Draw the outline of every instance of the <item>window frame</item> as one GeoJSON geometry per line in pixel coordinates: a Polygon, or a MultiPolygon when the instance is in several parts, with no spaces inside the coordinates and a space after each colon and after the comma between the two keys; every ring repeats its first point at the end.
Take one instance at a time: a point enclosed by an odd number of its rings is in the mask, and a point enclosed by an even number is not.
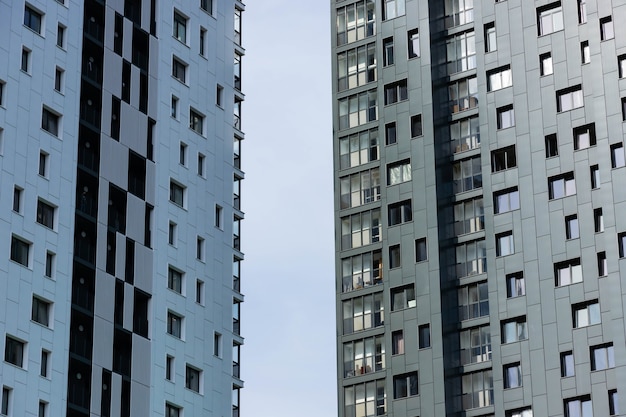
{"type": "Polygon", "coordinates": [[[574,329],[584,328],[589,326],[601,324],[601,313],[598,299],[588,301],[572,305],[572,321],[574,329]]]}
{"type": "Polygon", "coordinates": [[[182,208],[185,208],[186,194],[186,187],[170,178],[170,190],[169,201],[174,204],[182,208]]]}
{"type": "Polygon", "coordinates": [[[499,233],[495,235],[496,241],[496,257],[501,257],[511,255],[515,253],[514,240],[513,231],[507,231],[505,232],[499,233]]]}
{"type": "Polygon", "coordinates": [[[172,77],[184,84],[186,84],[187,76],[187,71],[188,65],[181,59],[174,55],[173,54],[172,61],[172,77]]]}
{"type": "Polygon", "coordinates": [[[520,362],[517,362],[509,364],[503,365],[504,389],[511,389],[518,388],[523,386],[523,377],[520,362]]]}
{"type": "Polygon", "coordinates": [[[553,176],[548,178],[548,182],[549,200],[555,200],[575,195],[576,191],[575,179],[573,171],[553,176]],[[560,188],[555,188],[556,185],[560,188]]]}
{"type": "Polygon", "coordinates": [[[501,321],[501,343],[505,344],[524,341],[528,339],[528,328],[526,318],[526,316],[522,316],[511,319],[501,321]],[[510,333],[514,330],[514,334],[510,333]]]}
{"type": "Polygon", "coordinates": [[[547,52],[547,53],[540,54],[539,58],[540,62],[540,73],[541,77],[551,75],[553,74],[553,61],[552,59],[551,52],[547,52]]]}
{"type": "Polygon", "coordinates": [[[584,106],[584,96],[581,83],[578,85],[572,86],[567,88],[556,91],[556,97],[557,113],[567,112],[584,106]]]}
{"type": "Polygon", "coordinates": [[[415,371],[393,376],[393,382],[394,400],[404,398],[406,398],[419,395],[419,387],[418,372],[416,371],[415,371]]]}
{"type": "Polygon", "coordinates": [[[37,207],[36,222],[41,225],[51,230],[55,230],[56,216],[56,207],[46,202],[39,198],[37,202],[37,207]]]}
{"type": "Polygon", "coordinates": [[[523,272],[519,272],[511,273],[505,276],[507,292],[507,298],[515,298],[520,297],[526,295],[525,280],[523,272]]]}
{"type": "Polygon", "coordinates": [[[607,343],[599,345],[591,346],[589,348],[590,353],[591,371],[600,371],[610,369],[615,367],[615,353],[613,343],[607,343]]]}
{"type": "Polygon", "coordinates": [[[178,10],[174,8],[173,15],[173,32],[172,36],[180,42],[186,45],[187,43],[187,26],[189,19],[185,16],[178,10]]]}
{"type": "Polygon", "coordinates": [[[51,327],[52,317],[52,303],[38,296],[33,295],[32,299],[31,310],[31,320],[46,327],[51,327]]]}
{"type": "Polygon", "coordinates": [[[513,86],[512,71],[510,64],[504,66],[487,71],[487,76],[488,92],[492,92],[513,86]]]}
{"type": "Polygon", "coordinates": [[[419,58],[420,56],[420,46],[419,29],[415,28],[407,32],[407,53],[408,59],[419,58]]]}
{"type": "Polygon", "coordinates": [[[189,128],[193,131],[202,136],[204,136],[205,128],[205,115],[194,109],[190,107],[189,116],[189,128]]]}
{"type": "Polygon", "coordinates": [[[20,368],[24,368],[24,364],[27,359],[27,344],[26,342],[8,334],[5,334],[5,343],[4,362],[11,364],[20,368]]]}
{"type": "Polygon", "coordinates": [[[45,106],[42,109],[42,116],[41,127],[42,129],[56,137],[58,137],[61,130],[61,115],[45,106]]]}
{"type": "Polygon", "coordinates": [[[496,173],[502,171],[517,167],[516,160],[517,162],[516,153],[516,145],[511,145],[491,151],[491,163],[492,173],[496,173]]]}
{"type": "Polygon", "coordinates": [[[11,243],[11,255],[10,257],[11,261],[15,262],[29,269],[32,261],[31,257],[32,243],[14,234],[13,233],[11,243]]]}
{"type": "Polygon", "coordinates": [[[497,130],[502,130],[510,128],[515,126],[515,117],[513,104],[503,106],[496,109],[496,120],[497,130]]]}
{"type": "Polygon", "coordinates": [[[601,41],[605,41],[609,40],[614,39],[615,35],[615,31],[611,15],[603,17],[599,20],[600,28],[601,41]]]}
{"type": "Polygon", "coordinates": [[[583,282],[584,277],[583,276],[581,260],[580,258],[574,258],[565,261],[554,263],[555,287],[561,287],[583,282]]]}
{"type": "Polygon", "coordinates": [[[537,13],[537,20],[538,36],[545,36],[565,29],[564,28],[563,9],[560,1],[558,1],[553,3],[537,8],[536,15],[537,13]]]}
{"type": "Polygon", "coordinates": [[[31,30],[36,33],[42,36],[42,32],[44,29],[44,13],[36,9],[30,4],[26,3],[24,9],[24,18],[23,25],[31,30]]]}
{"type": "Polygon", "coordinates": [[[408,79],[403,79],[384,85],[384,105],[386,106],[398,103],[404,101],[408,100],[408,79]]]}

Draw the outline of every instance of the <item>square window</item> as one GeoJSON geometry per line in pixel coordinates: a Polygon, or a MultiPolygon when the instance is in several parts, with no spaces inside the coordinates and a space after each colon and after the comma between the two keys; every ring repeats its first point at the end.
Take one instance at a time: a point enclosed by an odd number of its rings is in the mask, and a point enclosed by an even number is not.
{"type": "Polygon", "coordinates": [[[608,394],[609,396],[609,405],[610,415],[619,415],[619,407],[618,394],[617,390],[610,390],[608,394]]]}
{"type": "Polygon", "coordinates": [[[42,120],[41,129],[45,130],[53,135],[59,137],[60,117],[59,115],[44,107],[42,111],[42,120]]]}
{"type": "Polygon", "coordinates": [[[546,136],[545,137],[545,144],[546,158],[555,157],[553,156],[558,156],[558,146],[557,135],[555,134],[550,134],[546,136]]]}
{"type": "Polygon", "coordinates": [[[516,154],[515,147],[516,146],[512,145],[507,147],[495,150],[491,152],[492,172],[496,172],[516,167],[516,154]]]}
{"type": "Polygon", "coordinates": [[[58,24],[57,31],[57,36],[56,45],[61,48],[64,48],[65,44],[65,38],[66,28],[63,24],[58,24]]]}
{"type": "Polygon", "coordinates": [[[503,372],[504,376],[504,388],[507,389],[514,388],[522,386],[522,380],[521,367],[520,363],[516,363],[510,364],[504,366],[503,372]]]}
{"type": "Polygon", "coordinates": [[[7,362],[19,367],[23,367],[24,363],[25,351],[26,345],[25,343],[10,336],[6,334],[5,343],[5,354],[4,358],[5,362],[7,362]]]}
{"type": "Polygon", "coordinates": [[[578,85],[566,89],[560,90],[556,92],[557,102],[557,112],[563,112],[567,111],[584,106],[583,99],[582,85],[578,85]]]}
{"type": "Polygon", "coordinates": [[[408,285],[406,286],[393,288],[390,290],[391,298],[391,303],[392,311],[396,311],[404,309],[416,307],[416,302],[414,285],[408,285]]]}
{"type": "Polygon", "coordinates": [[[182,408],[169,403],[166,403],[165,408],[165,417],[181,417],[182,415],[182,408]]]}
{"type": "Polygon", "coordinates": [[[525,294],[525,282],[524,277],[522,272],[515,273],[506,275],[507,295],[508,298],[512,298],[526,295],[525,294]]]}
{"type": "Polygon", "coordinates": [[[418,29],[414,29],[408,32],[408,59],[419,57],[420,56],[419,33],[418,29]]]}
{"type": "Polygon", "coordinates": [[[582,269],[580,261],[580,258],[575,258],[567,261],[556,263],[554,267],[555,273],[555,286],[564,286],[576,283],[582,282],[583,280],[582,269]]]}
{"type": "Polygon", "coordinates": [[[182,339],[182,325],[183,317],[180,316],[168,310],[167,317],[167,333],[177,338],[182,339]]]}
{"type": "Polygon", "coordinates": [[[568,173],[548,178],[549,190],[549,197],[551,200],[573,195],[576,194],[576,190],[575,181],[572,171],[568,173]]]}
{"type": "Polygon", "coordinates": [[[599,233],[604,231],[603,212],[602,208],[598,208],[594,209],[594,229],[595,233],[599,233]]]}
{"type": "Polygon", "coordinates": [[[590,396],[585,396],[583,397],[573,398],[564,400],[564,405],[565,417],[593,417],[593,413],[592,404],[590,396]]]}
{"type": "Polygon", "coordinates": [[[58,92],[63,92],[63,90],[64,70],[58,67],[57,67],[55,71],[55,82],[54,89],[58,92]]]}
{"type": "Polygon", "coordinates": [[[600,19],[600,26],[601,40],[603,41],[607,40],[615,38],[614,37],[614,29],[611,15],[606,17],[600,19]]]}
{"type": "Polygon", "coordinates": [[[383,12],[383,20],[387,20],[395,18],[401,16],[405,15],[405,0],[383,0],[382,10],[383,12]]]}
{"type": "Polygon", "coordinates": [[[170,201],[175,204],[181,207],[184,207],[184,200],[185,188],[179,184],[175,182],[171,181],[170,184],[170,201]]]}
{"type": "Polygon", "coordinates": [[[24,25],[39,34],[42,32],[42,28],[43,14],[35,10],[26,4],[24,14],[24,25]]]}
{"type": "Polygon", "coordinates": [[[512,231],[509,231],[496,235],[496,256],[506,256],[514,253],[514,243],[512,231]]]}
{"type": "Polygon", "coordinates": [[[505,106],[497,109],[497,129],[505,129],[511,127],[515,125],[514,112],[513,105],[505,106]]]}
{"type": "Polygon", "coordinates": [[[172,76],[180,81],[180,82],[185,83],[186,81],[186,73],[187,65],[177,58],[173,56],[172,69],[172,76]]]}
{"type": "Polygon", "coordinates": [[[391,145],[396,143],[397,139],[396,123],[394,122],[390,122],[392,123],[387,123],[385,126],[385,137],[386,145],[391,145]]]}
{"type": "Polygon", "coordinates": [[[560,353],[561,373],[561,377],[569,377],[575,375],[575,369],[573,352],[570,351],[560,353]]]}
{"type": "Polygon", "coordinates": [[[600,178],[600,174],[599,167],[598,165],[594,165],[590,167],[590,171],[591,183],[592,189],[596,189],[600,188],[600,183],[601,185],[600,178]]]}
{"type": "Polygon", "coordinates": [[[496,51],[497,49],[497,41],[495,23],[491,22],[484,25],[485,49],[485,53],[496,51]]]}
{"type": "Polygon", "coordinates": [[[406,200],[401,202],[396,203],[388,205],[388,222],[389,226],[392,226],[406,222],[412,221],[412,207],[411,200],[406,200]]]}
{"type": "Polygon", "coordinates": [[[520,341],[525,340],[528,338],[527,332],[526,317],[519,317],[502,323],[502,329],[501,333],[502,337],[502,343],[508,343],[520,341]]]}
{"type": "Polygon", "coordinates": [[[30,57],[31,51],[23,46],[22,50],[21,59],[21,63],[20,67],[23,72],[29,73],[30,69],[30,57]]]}
{"type": "Polygon", "coordinates": [[[49,278],[52,278],[53,276],[55,264],[55,254],[51,252],[48,251],[46,254],[45,269],[45,276],[49,278]]]}
{"type": "Polygon", "coordinates": [[[29,258],[31,246],[31,243],[23,240],[13,235],[11,243],[11,260],[16,262],[26,267],[29,267],[30,260],[29,258]]]}
{"type": "Polygon", "coordinates": [[[581,62],[582,64],[586,64],[591,62],[590,51],[589,42],[587,41],[583,41],[580,46],[581,52],[581,62]]]}
{"type": "Polygon", "coordinates": [[[612,168],[620,168],[626,166],[626,161],[624,152],[624,148],[622,142],[617,144],[612,144],[610,148],[611,152],[611,158],[612,168]]]}
{"type": "Polygon", "coordinates": [[[14,188],[13,199],[13,211],[17,213],[21,213],[22,203],[23,194],[23,190],[19,187],[15,186],[14,188]]]}
{"type": "Polygon", "coordinates": [[[411,165],[410,160],[401,161],[387,165],[387,185],[394,185],[409,181],[411,180],[411,165]]]}
{"type": "Polygon", "coordinates": [[[37,217],[36,219],[38,223],[51,229],[55,228],[54,227],[55,213],[56,209],[49,204],[42,201],[43,200],[38,200],[37,209],[37,217]]]}
{"type": "Polygon", "coordinates": [[[186,33],[187,27],[187,18],[178,12],[174,10],[173,27],[173,36],[182,43],[186,43],[187,37],[186,33]]]}
{"type": "Polygon", "coordinates": [[[9,415],[11,398],[10,399],[12,390],[9,388],[5,386],[3,386],[2,391],[2,395],[0,409],[0,414],[5,415],[9,415]]]}
{"type": "Polygon", "coordinates": [[[415,115],[411,116],[411,137],[415,137],[422,136],[423,132],[422,127],[422,117],[420,113],[419,115],[415,115]]]}
{"type": "Polygon", "coordinates": [[[175,358],[173,356],[167,355],[166,356],[166,364],[165,368],[166,370],[166,374],[165,378],[170,381],[174,380],[175,371],[174,366],[174,362],[175,358]]]}
{"type": "Polygon", "coordinates": [[[565,218],[566,234],[566,238],[569,239],[575,239],[579,238],[579,228],[577,215],[571,215],[566,217],[565,218]]]}
{"type": "Polygon", "coordinates": [[[431,347],[430,330],[430,326],[429,324],[419,325],[418,330],[419,348],[422,349],[431,347]]]}
{"type": "Polygon", "coordinates": [[[563,13],[561,5],[561,2],[556,2],[537,9],[537,13],[538,35],[541,36],[549,34],[558,31],[563,30],[563,13]]]}
{"type": "Polygon", "coordinates": [[[40,376],[43,377],[47,378],[49,374],[50,356],[50,352],[46,350],[42,350],[41,355],[40,372],[40,376]]]}
{"type": "Polygon", "coordinates": [[[553,74],[553,67],[551,53],[547,53],[540,55],[540,75],[543,76],[549,75],[553,74]]]}
{"type": "Polygon", "coordinates": [[[597,324],[601,323],[600,307],[599,306],[598,300],[594,300],[583,303],[576,304],[572,306],[573,324],[573,328],[579,328],[597,324]]]}
{"type": "Polygon", "coordinates": [[[383,66],[387,66],[395,64],[394,63],[394,46],[393,37],[390,37],[383,40],[383,66]]]}
{"type": "Polygon", "coordinates": [[[615,367],[614,348],[612,343],[599,346],[594,346],[590,347],[591,365],[591,371],[603,370],[615,367]]]}
{"type": "Polygon", "coordinates": [[[199,393],[200,391],[202,372],[199,370],[188,365],[186,367],[186,371],[185,386],[186,388],[199,393]]]}
{"type": "Polygon", "coordinates": [[[511,69],[509,65],[486,72],[487,73],[488,91],[494,91],[498,90],[512,86],[512,73],[511,69]]]}
{"type": "Polygon", "coordinates": [[[34,296],[33,295],[32,302],[32,311],[31,320],[48,327],[50,323],[51,303],[34,296]]]}
{"type": "Polygon", "coordinates": [[[401,266],[401,256],[400,245],[394,245],[389,247],[389,257],[390,269],[397,268],[401,266]]]}
{"type": "Polygon", "coordinates": [[[392,332],[392,353],[393,355],[397,355],[404,354],[405,351],[404,346],[404,341],[403,330],[400,330],[392,332]]]}
{"type": "Polygon", "coordinates": [[[608,265],[606,256],[606,252],[602,251],[604,252],[601,252],[597,253],[598,276],[601,277],[607,276],[608,272],[608,265]]]}
{"type": "Polygon", "coordinates": [[[418,377],[417,372],[406,373],[408,374],[397,375],[393,377],[394,391],[394,399],[404,398],[412,396],[418,395],[418,377]]]}
{"type": "Polygon", "coordinates": [[[427,260],[427,243],[426,238],[422,238],[415,240],[415,250],[416,262],[422,262],[427,260]]]}
{"type": "Polygon", "coordinates": [[[498,214],[510,211],[520,209],[519,191],[516,187],[509,189],[505,190],[494,193],[495,214],[498,214]]]}
{"type": "Polygon", "coordinates": [[[204,116],[196,111],[192,109],[190,109],[190,113],[189,126],[192,130],[201,135],[205,134],[204,133],[204,116]]]}
{"type": "Polygon", "coordinates": [[[204,282],[198,279],[196,281],[196,295],[195,299],[196,303],[203,305],[204,305],[204,282]]]}
{"type": "Polygon", "coordinates": [[[172,290],[177,293],[182,294],[183,282],[183,273],[170,267],[168,269],[168,288],[172,290]]]}

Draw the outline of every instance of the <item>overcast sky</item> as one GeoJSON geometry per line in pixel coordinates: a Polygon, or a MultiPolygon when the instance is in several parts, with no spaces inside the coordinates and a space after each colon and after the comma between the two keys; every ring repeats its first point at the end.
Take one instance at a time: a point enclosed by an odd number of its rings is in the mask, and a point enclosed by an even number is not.
{"type": "Polygon", "coordinates": [[[336,415],[335,329],[331,90],[330,79],[330,2],[314,0],[252,0],[247,2],[243,20],[243,42],[246,52],[243,62],[243,90],[246,96],[242,113],[242,126],[246,136],[242,146],[242,166],[246,174],[242,194],[242,205],[246,215],[242,228],[242,248],[246,256],[242,268],[242,291],[246,297],[242,309],[242,333],[246,340],[242,352],[242,377],[246,383],[241,395],[242,415],[253,417],[328,417],[336,415]]]}

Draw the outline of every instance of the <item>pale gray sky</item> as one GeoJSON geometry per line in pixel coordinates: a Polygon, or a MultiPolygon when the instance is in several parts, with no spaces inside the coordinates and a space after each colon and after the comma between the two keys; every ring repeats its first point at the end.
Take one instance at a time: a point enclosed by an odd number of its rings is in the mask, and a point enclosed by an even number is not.
{"type": "Polygon", "coordinates": [[[242,164],[247,176],[243,184],[242,203],[246,216],[242,226],[242,246],[247,258],[242,267],[242,290],[246,297],[242,310],[242,332],[246,340],[242,353],[242,376],[246,384],[241,397],[241,415],[252,417],[330,417],[336,415],[335,331],[331,91],[330,78],[330,2],[302,0],[251,0],[246,3],[243,32],[246,54],[243,61],[243,90],[246,96],[242,113],[242,125],[246,135],[242,150],[242,164]]]}

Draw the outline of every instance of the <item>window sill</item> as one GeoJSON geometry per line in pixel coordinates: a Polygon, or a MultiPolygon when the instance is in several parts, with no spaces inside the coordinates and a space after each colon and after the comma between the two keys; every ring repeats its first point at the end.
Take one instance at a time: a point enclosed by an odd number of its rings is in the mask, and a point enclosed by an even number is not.
{"type": "MultiPolygon", "coordinates": [[[[27,29],[31,32],[37,35],[41,38],[45,39],[45,36],[42,35],[41,32],[37,32],[37,31],[24,24],[23,23],[23,27],[27,29]]],[[[45,30],[42,24],[42,31],[46,31],[45,30]]],[[[43,21],[43,17],[42,15],[42,19],[43,21]]]]}

